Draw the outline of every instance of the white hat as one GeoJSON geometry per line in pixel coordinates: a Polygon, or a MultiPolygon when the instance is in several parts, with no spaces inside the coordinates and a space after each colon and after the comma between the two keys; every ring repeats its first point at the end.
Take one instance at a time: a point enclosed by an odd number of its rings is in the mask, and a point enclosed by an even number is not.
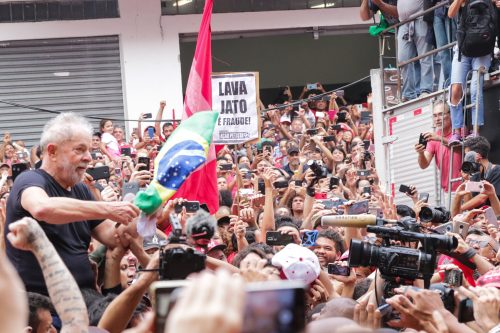
{"type": "Polygon", "coordinates": [[[310,284],[318,278],[321,269],[318,258],[311,250],[293,243],[290,243],[272,258],[272,264],[277,267],[282,269],[285,276],[290,280],[298,280],[308,284],[310,284]]]}

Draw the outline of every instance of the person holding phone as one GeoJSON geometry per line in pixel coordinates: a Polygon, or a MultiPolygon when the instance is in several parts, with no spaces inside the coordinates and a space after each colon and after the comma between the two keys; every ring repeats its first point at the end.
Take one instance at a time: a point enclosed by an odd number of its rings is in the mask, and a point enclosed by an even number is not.
{"type": "MultiPolygon", "coordinates": [[[[448,144],[448,139],[452,136],[451,125],[450,110],[448,104],[441,100],[437,100],[433,105],[433,119],[434,127],[438,129],[436,133],[430,132],[422,133],[422,139],[414,147],[418,155],[417,161],[420,168],[424,169],[428,168],[434,158],[437,167],[441,173],[440,186],[446,193],[450,191],[448,187],[450,175],[449,172],[450,158],[452,151],[448,144]]],[[[457,178],[461,177],[460,168],[462,164],[461,149],[453,149],[453,163],[452,178],[457,178]]],[[[454,191],[458,188],[459,183],[455,182],[450,190],[454,191]]]]}

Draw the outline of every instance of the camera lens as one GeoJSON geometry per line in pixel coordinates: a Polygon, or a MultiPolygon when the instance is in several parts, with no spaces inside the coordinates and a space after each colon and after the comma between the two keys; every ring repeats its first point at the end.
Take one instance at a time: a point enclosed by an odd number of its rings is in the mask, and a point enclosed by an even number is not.
{"type": "Polygon", "coordinates": [[[352,239],[349,250],[349,267],[362,267],[373,266],[377,265],[378,261],[378,252],[379,248],[367,242],[364,242],[357,240],[352,239]]]}
{"type": "Polygon", "coordinates": [[[422,208],[419,214],[419,219],[420,217],[421,222],[441,223],[446,223],[449,219],[450,218],[449,213],[447,210],[441,207],[437,208],[426,207],[422,207],[422,208]]]}

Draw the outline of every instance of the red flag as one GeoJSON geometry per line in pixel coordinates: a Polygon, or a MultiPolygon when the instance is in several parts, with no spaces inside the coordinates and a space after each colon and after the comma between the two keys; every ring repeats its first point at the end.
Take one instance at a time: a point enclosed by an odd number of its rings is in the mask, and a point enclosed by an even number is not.
{"type": "MultiPolygon", "coordinates": [[[[183,115],[182,120],[187,119],[196,112],[212,110],[212,96],[211,75],[212,71],[211,50],[211,28],[210,24],[213,5],[213,0],[207,0],[205,4],[204,10],[199,32],[196,49],[190,72],[186,89],[183,115]]],[[[212,143],[206,164],[194,172],[189,177],[175,194],[174,198],[184,198],[190,200],[195,200],[201,203],[206,203],[212,215],[218,210],[219,200],[217,185],[216,160],[214,145],[212,143]]]]}

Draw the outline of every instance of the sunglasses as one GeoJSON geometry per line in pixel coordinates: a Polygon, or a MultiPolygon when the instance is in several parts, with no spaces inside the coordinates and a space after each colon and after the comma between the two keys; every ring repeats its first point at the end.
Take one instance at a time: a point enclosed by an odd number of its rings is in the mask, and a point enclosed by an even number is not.
{"type": "Polygon", "coordinates": [[[480,241],[472,239],[470,239],[465,242],[471,247],[472,247],[477,244],[481,249],[486,247],[489,246],[496,252],[497,250],[498,252],[498,245],[496,246],[495,247],[490,244],[489,241],[483,240],[485,241],[480,241]]]}

